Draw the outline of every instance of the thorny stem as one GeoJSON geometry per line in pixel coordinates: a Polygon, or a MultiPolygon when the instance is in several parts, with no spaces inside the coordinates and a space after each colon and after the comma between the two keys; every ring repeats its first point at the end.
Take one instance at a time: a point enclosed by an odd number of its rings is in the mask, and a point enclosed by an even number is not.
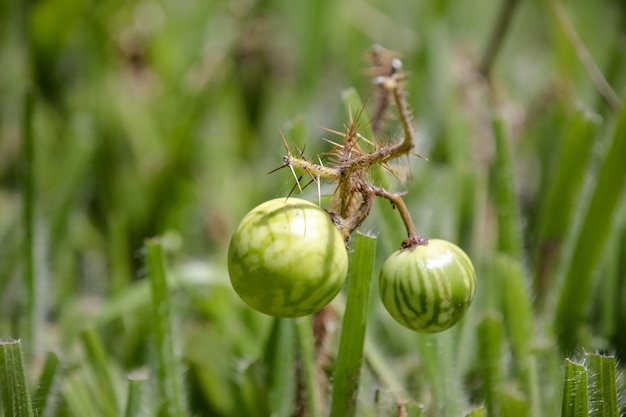
{"type": "Polygon", "coordinates": [[[405,97],[405,92],[399,86],[400,78],[399,74],[394,74],[389,77],[382,77],[380,84],[386,89],[392,91],[395,103],[399,112],[404,134],[404,140],[396,145],[381,148],[373,153],[367,154],[361,156],[345,162],[343,171],[347,174],[363,169],[365,170],[375,164],[383,164],[402,155],[407,154],[413,149],[415,141],[415,135],[410,122],[411,119],[405,97]]]}
{"type": "MultiPolygon", "coordinates": [[[[385,65],[383,58],[384,54],[389,54],[390,51],[387,51],[379,45],[374,45],[371,50],[372,59],[375,67],[389,67],[383,70],[385,76],[390,77],[399,71],[401,67],[401,63],[398,59],[394,59],[391,65],[385,65]]],[[[372,122],[372,130],[375,135],[379,132],[384,116],[389,104],[389,100],[390,90],[379,84],[379,88],[381,93],[377,107],[372,122]]]]}
{"type": "Polygon", "coordinates": [[[345,219],[335,220],[342,235],[347,242],[348,239],[351,232],[356,229],[369,214],[374,201],[374,193],[367,189],[359,190],[362,197],[362,201],[361,203],[354,213],[345,219]]]}
{"type": "Polygon", "coordinates": [[[291,167],[298,168],[303,170],[309,174],[314,177],[321,177],[336,180],[340,178],[342,173],[340,169],[330,167],[326,167],[322,165],[313,163],[312,162],[294,157],[292,155],[288,155],[283,158],[283,165],[287,167],[291,167]]]}
{"type": "MultiPolygon", "coordinates": [[[[333,168],[307,161],[300,153],[301,158],[292,156],[283,138],[288,153],[283,159],[283,165],[276,169],[288,167],[293,171],[294,167],[304,171],[319,183],[320,177],[338,181],[339,213],[330,214],[342,235],[347,242],[351,233],[360,225],[369,214],[376,196],[387,199],[398,210],[407,231],[407,238],[400,247],[404,250],[413,250],[416,246],[428,244],[428,239],[417,234],[415,227],[403,198],[404,193],[394,193],[368,183],[366,179],[368,169],[375,164],[385,164],[391,160],[410,153],[414,148],[415,134],[411,125],[411,117],[406,100],[406,91],[400,86],[406,77],[400,72],[402,65],[398,59],[393,59],[390,64],[389,75],[376,77],[376,82],[382,90],[392,94],[394,103],[398,111],[404,135],[402,142],[389,146],[384,146],[371,153],[362,153],[356,142],[361,136],[356,130],[356,122],[343,134],[344,145],[337,144],[337,149],[342,149],[340,160],[333,168]]],[[[299,178],[294,174],[299,189],[299,178]]]]}

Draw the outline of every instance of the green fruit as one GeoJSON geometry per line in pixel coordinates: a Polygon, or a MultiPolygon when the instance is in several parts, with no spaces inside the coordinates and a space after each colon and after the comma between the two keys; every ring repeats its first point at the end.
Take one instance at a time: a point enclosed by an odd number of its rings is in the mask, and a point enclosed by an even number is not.
{"type": "Polygon", "coordinates": [[[328,304],[339,292],[345,279],[348,267],[348,257],[343,238],[328,213],[313,203],[295,198],[280,198],[268,201],[256,207],[245,216],[231,238],[228,256],[228,269],[233,288],[245,303],[262,313],[279,317],[297,317],[315,313],[328,304]]]}
{"type": "Polygon", "coordinates": [[[447,241],[434,239],[412,249],[406,249],[395,252],[387,259],[382,268],[379,280],[379,290],[381,299],[386,309],[393,318],[405,327],[419,332],[432,333],[443,331],[449,328],[459,321],[469,307],[474,297],[476,282],[475,270],[469,257],[457,246],[447,241]]]}

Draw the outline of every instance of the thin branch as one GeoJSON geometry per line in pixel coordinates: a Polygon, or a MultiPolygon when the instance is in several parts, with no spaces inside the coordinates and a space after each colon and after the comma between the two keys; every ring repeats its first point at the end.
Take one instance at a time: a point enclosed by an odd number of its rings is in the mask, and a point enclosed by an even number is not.
{"type": "Polygon", "coordinates": [[[397,107],[404,132],[404,140],[396,145],[388,147],[384,147],[374,152],[351,159],[344,167],[344,173],[349,174],[361,169],[366,169],[375,164],[383,164],[392,159],[408,153],[413,149],[415,142],[415,134],[411,125],[411,117],[405,97],[405,91],[398,87],[399,80],[394,76],[383,79],[383,83],[384,87],[391,90],[397,107]]]}
{"type": "Polygon", "coordinates": [[[402,249],[409,249],[413,248],[419,244],[424,244],[428,240],[418,235],[413,222],[409,211],[402,197],[407,193],[390,192],[381,187],[371,186],[369,187],[375,195],[386,199],[390,201],[392,205],[396,208],[404,224],[408,234],[407,239],[402,245],[402,249]]]}
{"type": "Polygon", "coordinates": [[[291,169],[296,168],[301,169],[313,176],[318,176],[329,179],[339,179],[341,175],[341,170],[313,163],[309,161],[302,159],[296,158],[290,155],[283,156],[284,165],[290,167],[291,169]]]}
{"type": "Polygon", "coordinates": [[[549,5],[564,33],[567,39],[574,49],[577,56],[595,87],[603,98],[615,112],[619,112],[622,106],[622,102],[618,94],[612,88],[604,76],[591,55],[579,37],[573,24],[559,0],[548,0],[549,5]]]}
{"type": "Polygon", "coordinates": [[[491,70],[495,61],[496,57],[500,50],[504,40],[510,28],[512,18],[519,0],[504,0],[501,4],[501,8],[493,29],[479,68],[479,71],[485,79],[489,79],[491,70]]]}

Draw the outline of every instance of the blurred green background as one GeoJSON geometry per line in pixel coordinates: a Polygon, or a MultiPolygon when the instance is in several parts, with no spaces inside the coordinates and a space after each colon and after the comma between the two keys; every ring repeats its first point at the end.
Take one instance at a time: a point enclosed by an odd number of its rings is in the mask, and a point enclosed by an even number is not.
{"type": "MultiPolygon", "coordinates": [[[[162,236],[172,278],[172,302],[190,409],[197,415],[269,415],[263,372],[255,373],[273,322],[243,305],[231,289],[226,270],[226,251],[230,235],[244,214],[263,200],[289,194],[294,182],[287,170],[265,175],[281,164],[285,151],[279,133],[311,157],[329,150],[322,127],[341,130],[348,121],[342,93],[354,86],[372,113],[378,96],[368,74],[367,50],[375,43],[398,52],[403,61],[418,140],[415,150],[429,160],[401,161],[395,168],[405,183],[389,178],[393,190],[408,190],[407,202],[420,233],[457,242],[472,258],[478,270],[478,296],[463,325],[440,336],[417,337],[391,321],[373,296],[368,340],[401,388],[385,386],[374,370],[363,377],[363,415],[371,411],[375,389],[402,391],[432,415],[448,415],[491,400],[484,384],[503,390],[522,403],[532,396],[521,370],[513,364],[520,343],[537,364],[541,398],[527,408],[539,415],[553,415],[559,409],[563,358],[588,350],[626,356],[626,202],[624,197],[626,118],[622,103],[626,92],[626,4],[619,0],[453,2],[445,0],[386,1],[189,0],[99,1],[77,0],[11,0],[0,3],[0,336],[22,338],[30,376],[36,381],[45,352],[56,352],[62,363],[52,415],[81,415],[98,410],[99,383],[80,368],[91,361],[84,351],[85,329],[95,329],[117,386],[123,393],[126,373],[152,364],[151,314],[142,250],[146,238],[162,236]],[[458,409],[441,405],[425,353],[446,344],[447,358],[431,358],[452,380],[458,409]],[[501,39],[486,81],[479,70],[494,39],[501,39]],[[489,385],[482,367],[491,357],[503,370],[489,385]],[[485,318],[503,333],[495,342],[481,333],[485,318]],[[496,23],[507,4],[515,6],[510,19],[495,36],[496,23]],[[507,278],[518,274],[522,287],[506,287],[507,278]],[[515,317],[521,316],[526,327],[515,336],[515,317]]],[[[376,210],[363,228],[379,235],[377,267],[404,239],[398,223],[376,210]]],[[[402,136],[393,119],[379,141],[398,141],[402,136]]],[[[332,362],[336,340],[329,336],[328,360],[332,362]]],[[[303,197],[316,202],[316,191],[310,186],[303,197]]],[[[486,407],[494,416],[503,410],[486,407]]]]}

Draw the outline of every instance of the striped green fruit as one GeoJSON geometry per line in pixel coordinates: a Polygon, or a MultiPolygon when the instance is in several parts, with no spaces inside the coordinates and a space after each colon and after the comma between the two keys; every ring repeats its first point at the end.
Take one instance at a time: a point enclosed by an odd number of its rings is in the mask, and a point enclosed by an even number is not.
{"type": "Polygon", "coordinates": [[[413,249],[406,249],[395,252],[384,262],[379,279],[379,290],[381,299],[388,312],[397,322],[410,329],[421,332],[432,333],[444,331],[459,321],[469,307],[474,297],[476,282],[475,270],[469,257],[457,246],[445,240],[431,239],[425,244],[418,245],[413,249]]]}
{"type": "Polygon", "coordinates": [[[231,238],[228,255],[228,269],[233,288],[244,302],[258,311],[275,317],[297,317],[315,313],[328,304],[339,292],[345,279],[348,267],[348,256],[344,241],[328,213],[313,203],[297,198],[281,198],[268,201],[256,207],[245,216],[231,238]]]}

